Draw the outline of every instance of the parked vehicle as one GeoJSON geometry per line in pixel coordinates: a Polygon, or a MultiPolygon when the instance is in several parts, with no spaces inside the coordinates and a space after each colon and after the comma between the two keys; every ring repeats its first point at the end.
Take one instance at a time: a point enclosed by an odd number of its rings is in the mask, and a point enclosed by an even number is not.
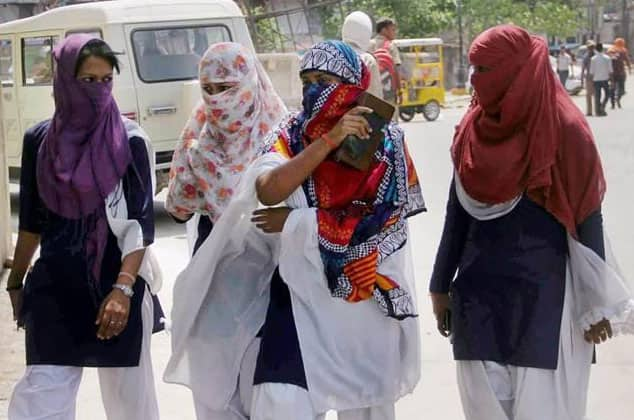
{"type": "Polygon", "coordinates": [[[199,59],[211,43],[225,41],[234,41],[254,49],[244,16],[238,6],[231,0],[125,0],[82,4],[54,9],[40,15],[0,25],[0,69],[2,118],[11,176],[15,179],[19,174],[23,134],[31,126],[52,116],[54,109],[52,94],[52,49],[62,38],[74,33],[90,33],[105,40],[114,50],[121,53],[121,74],[116,77],[114,92],[122,114],[139,122],[152,139],[156,154],[158,190],[165,185],[175,143],[193,107],[200,97],[197,79],[199,59]]]}
{"type": "Polygon", "coordinates": [[[413,119],[416,113],[421,113],[429,121],[434,121],[439,117],[441,108],[445,102],[443,51],[443,41],[439,38],[426,38],[424,39],[414,39],[394,40],[395,45],[400,49],[402,61],[401,94],[403,99],[399,107],[399,117],[405,121],[409,121],[413,119]]]}

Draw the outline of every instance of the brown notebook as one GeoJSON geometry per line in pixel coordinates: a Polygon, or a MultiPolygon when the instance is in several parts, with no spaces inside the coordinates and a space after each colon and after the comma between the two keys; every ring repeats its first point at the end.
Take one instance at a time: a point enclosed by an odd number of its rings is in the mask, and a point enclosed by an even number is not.
{"type": "Polygon", "coordinates": [[[368,121],[373,131],[372,132],[369,139],[361,139],[355,136],[347,136],[335,153],[336,160],[359,170],[364,171],[369,169],[374,159],[374,155],[378,147],[384,139],[383,129],[392,119],[395,109],[393,105],[367,92],[363,92],[357,101],[357,105],[366,107],[372,109],[372,113],[363,115],[368,121]]]}

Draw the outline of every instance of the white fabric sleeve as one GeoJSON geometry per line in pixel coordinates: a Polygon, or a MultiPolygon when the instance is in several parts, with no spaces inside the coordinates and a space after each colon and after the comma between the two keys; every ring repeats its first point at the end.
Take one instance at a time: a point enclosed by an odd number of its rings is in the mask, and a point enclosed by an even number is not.
{"type": "Polygon", "coordinates": [[[585,331],[589,330],[590,326],[599,322],[604,319],[608,319],[611,323],[614,334],[634,334],[634,300],[631,287],[621,273],[616,263],[607,238],[605,236],[605,261],[592,250],[568,235],[568,242],[572,280],[572,292],[575,298],[575,317],[581,328],[585,331]]]}

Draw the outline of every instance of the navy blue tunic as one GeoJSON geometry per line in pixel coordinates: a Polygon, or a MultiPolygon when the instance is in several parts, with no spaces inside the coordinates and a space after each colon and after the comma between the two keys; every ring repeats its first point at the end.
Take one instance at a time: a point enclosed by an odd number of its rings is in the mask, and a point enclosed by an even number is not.
{"type": "Polygon", "coordinates": [[[259,335],[262,339],[255,372],[254,385],[266,383],[274,383],[291,384],[308,389],[300,346],[293,314],[290,290],[280,275],[279,269],[275,269],[271,283],[270,302],[265,323],[259,335]]]}
{"type": "MultiPolygon", "coordinates": [[[[111,291],[120,271],[122,254],[118,247],[116,238],[109,229],[97,293],[88,285],[93,281],[92,269],[86,258],[86,238],[95,225],[95,214],[76,220],[66,219],[49,211],[40,199],[36,177],[37,152],[50,123],[45,121],[29,129],[24,136],[21,174],[19,230],[41,235],[40,257],[35,263],[25,282],[22,314],[26,332],[26,356],[28,365],[43,364],[95,367],[129,367],[139,365],[142,337],[141,303],[145,292],[145,282],[140,277],[135,284],[128,323],[124,331],[117,337],[103,341],[96,338],[97,327],[95,323],[99,307],[104,299],[111,291]]],[[[140,223],[145,244],[149,246],[154,240],[154,216],[151,177],[147,151],[142,138],[131,138],[130,143],[133,160],[122,180],[128,208],[128,217],[140,223]]]]}
{"type": "MultiPolygon", "coordinates": [[[[455,360],[487,360],[516,366],[557,369],[560,329],[564,298],[567,254],[567,235],[564,227],[543,208],[524,196],[512,212],[495,220],[479,221],[470,216],[459,203],[454,184],[451,184],[444,230],[437,255],[430,286],[431,293],[451,293],[453,348],[455,360]]],[[[581,242],[603,257],[602,217],[599,209],[578,228],[581,242]]]]}

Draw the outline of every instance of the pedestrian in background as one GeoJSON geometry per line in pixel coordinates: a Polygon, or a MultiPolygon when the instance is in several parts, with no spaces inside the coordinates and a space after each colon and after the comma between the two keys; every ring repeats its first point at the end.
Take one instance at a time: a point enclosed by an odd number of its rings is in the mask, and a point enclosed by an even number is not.
{"type": "Polygon", "coordinates": [[[612,59],[613,69],[613,76],[612,80],[613,84],[611,91],[611,108],[614,109],[616,104],[621,109],[621,99],[625,93],[625,85],[628,74],[631,74],[631,64],[628,51],[626,47],[625,40],[622,38],[618,38],[614,41],[614,45],[609,49],[608,54],[612,59]],[[626,74],[626,65],[628,70],[626,74]]]}
{"type": "Polygon", "coordinates": [[[566,83],[571,73],[573,63],[573,59],[566,49],[565,45],[561,45],[560,50],[557,57],[557,70],[559,77],[562,86],[566,87],[566,83]]]}
{"type": "Polygon", "coordinates": [[[53,54],[55,63],[54,82],[55,113],[52,119],[38,124],[26,132],[23,144],[20,189],[19,235],[9,285],[15,315],[25,326],[27,367],[24,376],[15,386],[8,410],[10,420],[54,419],[74,420],[77,394],[84,367],[97,367],[106,417],[110,420],[159,420],[150,349],[156,309],[150,291],[157,292],[159,283],[147,248],[154,241],[153,178],[154,158],[149,140],[136,123],[123,119],[112,95],[113,71],[119,67],[116,56],[104,41],[85,35],[70,35],[56,47],[53,54]],[[24,283],[22,309],[18,302],[23,278],[38,245],[41,253],[24,283]]]}
{"type": "Polygon", "coordinates": [[[610,84],[613,74],[613,67],[612,60],[608,55],[604,53],[602,43],[597,43],[595,48],[597,53],[592,57],[590,67],[590,73],[593,81],[595,92],[595,111],[597,116],[606,116],[605,107],[610,98],[610,84]]]}
{"type": "Polygon", "coordinates": [[[590,66],[592,58],[595,54],[595,43],[591,40],[589,40],[586,45],[587,49],[582,59],[581,81],[584,85],[585,89],[586,103],[586,116],[593,116],[594,89],[594,84],[590,70],[590,66]]]}
{"type": "MultiPolygon", "coordinates": [[[[398,30],[396,22],[392,18],[383,17],[378,20],[376,24],[376,30],[377,34],[370,44],[370,52],[374,54],[379,65],[384,93],[383,98],[397,107],[402,102],[401,94],[402,61],[398,47],[392,42],[396,39],[398,30]]],[[[398,109],[395,110],[395,119],[398,115],[398,109]]]]}
{"type": "Polygon", "coordinates": [[[474,102],[456,130],[451,151],[454,167],[445,224],[433,271],[430,288],[439,333],[450,336],[458,372],[458,383],[466,420],[502,420],[517,419],[584,420],[594,345],[605,341],[615,333],[634,333],[634,300],[625,283],[613,266],[606,265],[601,206],[606,188],[601,162],[589,125],[552,71],[546,42],[516,26],[506,25],[489,29],[475,39],[469,53],[469,60],[477,69],[471,80],[476,93],[474,102]]]}
{"type": "Polygon", "coordinates": [[[374,56],[368,52],[370,48],[372,33],[372,21],[368,15],[359,11],[355,11],[347,16],[344,21],[342,28],[342,40],[352,46],[353,50],[358,53],[368,69],[370,74],[370,84],[368,88],[368,92],[382,99],[383,99],[383,88],[381,82],[381,77],[378,64],[374,56]]]}
{"type": "MultiPolygon", "coordinates": [[[[269,78],[253,53],[240,44],[227,42],[214,44],[209,47],[200,62],[199,75],[202,99],[195,108],[181,135],[171,166],[166,207],[169,213],[181,221],[191,220],[196,237],[192,240],[194,255],[198,252],[233,199],[242,177],[256,158],[268,148],[264,138],[288,115],[284,103],[275,91],[269,78]]],[[[246,347],[236,345],[230,348],[231,352],[240,355],[239,364],[211,363],[223,354],[210,356],[204,346],[199,353],[198,342],[181,340],[181,326],[193,301],[184,297],[190,294],[199,295],[202,291],[191,288],[195,279],[187,277],[182,281],[176,281],[172,315],[174,352],[165,376],[166,381],[187,385],[192,391],[197,420],[247,420],[250,416],[254,372],[260,344],[256,331],[244,335],[246,347]],[[183,356],[188,361],[181,364],[183,356]]],[[[231,286],[214,290],[214,295],[226,300],[233,299],[231,286]]],[[[264,315],[258,322],[264,323],[264,315]]]]}

